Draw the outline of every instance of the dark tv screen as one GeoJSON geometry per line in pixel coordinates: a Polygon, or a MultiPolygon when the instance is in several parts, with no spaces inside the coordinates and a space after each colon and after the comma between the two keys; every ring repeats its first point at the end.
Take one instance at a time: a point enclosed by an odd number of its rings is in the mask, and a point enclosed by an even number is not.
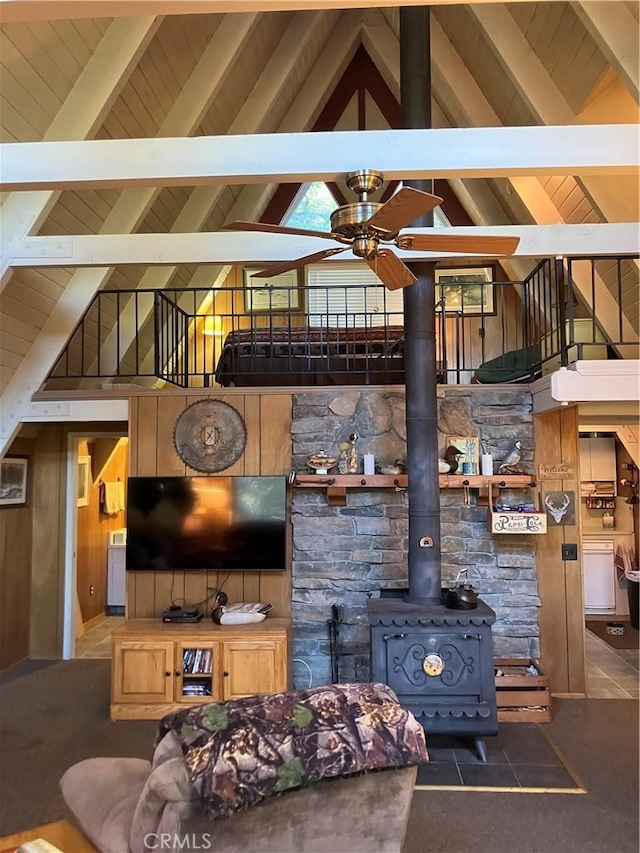
{"type": "Polygon", "coordinates": [[[286,567],[286,482],[283,476],[241,477],[131,477],[128,481],[126,559],[126,570],[155,570],[284,571],[286,567]]]}

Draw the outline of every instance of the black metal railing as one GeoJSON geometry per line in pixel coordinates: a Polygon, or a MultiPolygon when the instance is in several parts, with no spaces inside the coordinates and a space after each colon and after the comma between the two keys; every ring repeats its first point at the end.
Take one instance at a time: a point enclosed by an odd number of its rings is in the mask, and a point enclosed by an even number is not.
{"type": "MultiPolygon", "coordinates": [[[[402,292],[390,293],[380,286],[342,285],[270,288],[247,294],[242,288],[135,290],[101,290],[95,297],[49,376],[47,388],[92,387],[98,380],[131,381],[144,384],[160,379],[180,387],[355,384],[400,384],[404,382],[404,333],[402,292]]],[[[493,282],[439,290],[436,317],[436,357],[438,382],[454,384],[529,380],[580,358],[637,357],[638,319],[637,297],[638,267],[637,258],[543,260],[524,282],[493,282]]]]}

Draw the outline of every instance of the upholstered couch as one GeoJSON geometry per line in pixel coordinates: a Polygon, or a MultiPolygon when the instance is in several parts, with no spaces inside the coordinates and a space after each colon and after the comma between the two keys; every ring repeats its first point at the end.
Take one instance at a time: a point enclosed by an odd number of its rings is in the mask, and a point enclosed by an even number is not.
{"type": "Polygon", "coordinates": [[[101,853],[137,853],[202,850],[230,853],[335,853],[389,853],[401,850],[416,776],[416,765],[427,758],[423,731],[413,716],[399,707],[396,697],[385,684],[331,686],[188,708],[165,717],[160,723],[159,740],[150,762],[134,758],[91,758],[69,768],[60,781],[63,797],[76,823],[101,853]]]}

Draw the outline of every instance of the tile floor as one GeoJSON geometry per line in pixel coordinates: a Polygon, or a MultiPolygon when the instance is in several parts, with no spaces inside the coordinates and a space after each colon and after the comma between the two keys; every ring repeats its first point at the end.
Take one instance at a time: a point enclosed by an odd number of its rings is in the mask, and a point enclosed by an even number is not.
{"type": "MultiPolygon", "coordinates": [[[[639,679],[639,653],[637,649],[615,649],[591,632],[585,629],[585,638],[587,665],[587,689],[589,698],[640,698],[639,679]]],[[[111,658],[111,633],[126,621],[124,616],[106,616],[103,620],[87,631],[76,643],[76,658],[111,658]]]]}
{"type": "Polygon", "coordinates": [[[83,636],[76,641],[76,649],[75,656],[78,658],[111,658],[111,633],[119,627],[125,622],[125,616],[105,616],[105,618],[85,632],[83,636]]]}
{"type": "MultiPolygon", "coordinates": [[[[639,649],[615,649],[589,630],[585,629],[586,664],[587,674],[587,694],[589,698],[621,698],[626,699],[633,698],[640,699],[639,680],[639,649]]],[[[605,618],[610,621],[610,616],[605,618]]]]}
{"type": "Polygon", "coordinates": [[[548,740],[544,732],[535,724],[510,723],[500,727],[498,736],[484,739],[487,755],[486,763],[479,760],[470,738],[459,738],[429,734],[427,740],[430,762],[419,766],[416,787],[464,787],[497,788],[509,790],[524,790],[539,789],[563,791],[575,791],[580,788],[580,783],[572,775],[548,740]]]}

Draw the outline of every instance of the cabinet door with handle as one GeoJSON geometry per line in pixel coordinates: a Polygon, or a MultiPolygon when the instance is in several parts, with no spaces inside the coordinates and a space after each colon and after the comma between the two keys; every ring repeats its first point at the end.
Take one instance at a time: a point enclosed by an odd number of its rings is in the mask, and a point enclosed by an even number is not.
{"type": "Polygon", "coordinates": [[[112,702],[120,703],[153,702],[169,702],[173,700],[174,688],[174,642],[138,642],[127,640],[114,642],[112,666],[112,702]]]}
{"type": "Polygon", "coordinates": [[[279,640],[269,640],[265,638],[258,641],[232,640],[224,641],[222,653],[223,664],[222,683],[223,700],[234,699],[256,694],[283,691],[287,689],[286,647],[284,642],[279,640]]]}

